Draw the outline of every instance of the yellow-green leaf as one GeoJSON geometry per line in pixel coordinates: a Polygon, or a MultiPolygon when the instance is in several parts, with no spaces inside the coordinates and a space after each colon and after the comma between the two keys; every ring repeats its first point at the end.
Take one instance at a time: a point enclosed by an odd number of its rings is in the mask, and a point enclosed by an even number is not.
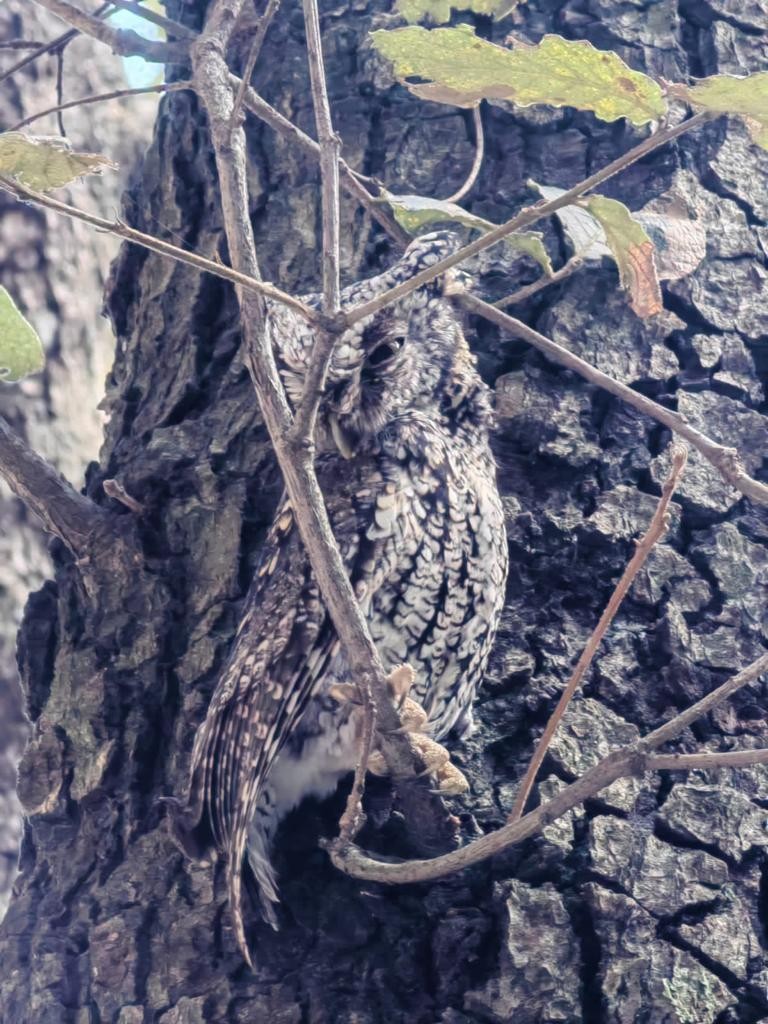
{"type": "Polygon", "coordinates": [[[25,376],[42,370],[44,363],[44,355],[41,342],[35,330],[21,314],[6,289],[0,286],[0,380],[7,382],[17,381],[25,376]]]}
{"type": "Polygon", "coordinates": [[[524,0],[397,0],[396,9],[409,23],[416,23],[420,21],[428,21],[434,24],[444,24],[451,20],[451,9],[471,11],[476,14],[490,16],[498,20],[505,17],[524,0]]]}
{"type": "Polygon", "coordinates": [[[700,80],[694,86],[676,85],[669,87],[670,94],[685,99],[695,106],[715,112],[740,116],[744,119],[755,142],[762,147],[768,149],[768,72],[761,72],[742,77],[719,75],[700,80]]]}
{"type": "Polygon", "coordinates": [[[593,111],[601,120],[612,121],[624,116],[638,126],[660,117],[667,111],[660,86],[648,76],[632,70],[614,53],[597,50],[587,41],[570,41],[555,35],[547,35],[535,47],[519,43],[512,49],[507,49],[478,38],[469,26],[462,25],[454,28],[425,29],[417,26],[372,32],[373,45],[384,56],[393,62],[396,74],[402,81],[414,76],[425,80],[426,84],[405,83],[414,94],[426,99],[467,107],[483,99],[505,99],[523,107],[538,104],[573,107],[593,111]]]}
{"type": "Polygon", "coordinates": [[[107,168],[113,169],[117,166],[104,155],[73,152],[67,140],[59,137],[33,136],[20,132],[0,132],[0,173],[8,175],[27,187],[40,191],[46,191],[61,187],[86,174],[98,173],[107,168]]]}
{"type": "MultiPolygon", "coordinates": [[[[383,191],[383,196],[392,210],[396,220],[408,233],[414,235],[439,223],[453,222],[478,230],[484,233],[497,226],[493,223],[470,213],[454,203],[416,195],[397,195],[383,191]]],[[[510,248],[528,255],[541,265],[547,276],[552,273],[551,262],[543,242],[543,236],[536,232],[518,232],[506,237],[504,241],[510,248]]]]}
{"type": "Polygon", "coordinates": [[[647,317],[660,313],[663,307],[659,282],[653,258],[654,246],[641,224],[634,220],[629,210],[621,202],[594,194],[585,200],[585,204],[590,213],[598,220],[604,231],[606,241],[617,264],[621,283],[629,291],[631,307],[638,316],[647,317]]]}
{"type": "MultiPolygon", "coordinates": [[[[678,280],[692,273],[706,256],[706,233],[701,223],[661,202],[655,202],[632,215],[633,220],[643,228],[653,244],[654,265],[659,280],[678,280]]],[[[575,255],[584,260],[598,260],[605,256],[613,258],[614,254],[608,245],[605,231],[601,223],[585,207],[569,205],[559,209],[555,213],[572,245],[575,255]]],[[[528,185],[537,190],[544,199],[553,200],[564,194],[565,189],[541,185],[529,178],[528,185]]]]}

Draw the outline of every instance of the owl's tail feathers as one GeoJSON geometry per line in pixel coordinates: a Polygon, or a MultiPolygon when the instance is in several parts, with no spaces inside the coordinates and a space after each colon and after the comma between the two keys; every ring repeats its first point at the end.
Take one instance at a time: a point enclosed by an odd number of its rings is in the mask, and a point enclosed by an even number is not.
{"type": "Polygon", "coordinates": [[[275,875],[268,856],[267,840],[262,831],[245,827],[238,821],[229,846],[226,874],[229,906],[237,944],[248,965],[253,968],[252,958],[246,936],[243,912],[243,862],[247,844],[248,858],[257,887],[262,917],[277,931],[278,925],[275,907],[279,900],[275,875]]]}
{"type": "Polygon", "coordinates": [[[279,930],[275,908],[280,901],[278,893],[276,874],[270,860],[269,851],[270,839],[258,823],[254,821],[248,831],[247,850],[247,856],[251,871],[256,884],[262,918],[276,930],[279,930]]]}

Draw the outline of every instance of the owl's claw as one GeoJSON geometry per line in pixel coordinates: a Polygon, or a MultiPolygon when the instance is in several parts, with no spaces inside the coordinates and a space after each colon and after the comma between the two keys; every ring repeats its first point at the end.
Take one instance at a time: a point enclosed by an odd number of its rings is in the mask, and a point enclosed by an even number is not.
{"type": "MultiPolygon", "coordinates": [[[[425,766],[424,770],[414,777],[432,776],[438,784],[433,792],[442,795],[458,795],[467,791],[470,787],[465,777],[457,767],[451,763],[449,751],[442,745],[423,733],[428,721],[427,712],[417,701],[408,696],[415,678],[412,668],[406,663],[393,670],[386,679],[394,700],[401,725],[393,730],[376,730],[383,736],[409,734],[425,766]]],[[[335,683],[328,691],[329,695],[339,702],[360,705],[360,695],[356,685],[347,683],[335,683]]],[[[373,775],[384,776],[390,775],[383,753],[378,749],[371,752],[368,762],[368,769],[373,775]]]]}
{"type": "MultiPolygon", "coordinates": [[[[431,775],[437,783],[437,789],[432,791],[443,795],[459,795],[469,790],[469,784],[465,776],[450,760],[450,755],[446,748],[421,732],[413,732],[411,738],[425,766],[424,771],[417,776],[431,775]]],[[[380,776],[389,774],[386,762],[381,751],[376,750],[371,753],[368,764],[369,771],[380,776]]]]}

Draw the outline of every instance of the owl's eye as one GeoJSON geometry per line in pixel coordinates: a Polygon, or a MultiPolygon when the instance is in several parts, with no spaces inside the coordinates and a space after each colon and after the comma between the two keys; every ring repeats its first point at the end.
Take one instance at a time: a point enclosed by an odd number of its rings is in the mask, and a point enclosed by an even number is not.
{"type": "Polygon", "coordinates": [[[404,345],[406,340],[404,335],[389,336],[386,341],[380,344],[371,352],[366,361],[368,366],[381,367],[385,365],[395,358],[404,345]]]}

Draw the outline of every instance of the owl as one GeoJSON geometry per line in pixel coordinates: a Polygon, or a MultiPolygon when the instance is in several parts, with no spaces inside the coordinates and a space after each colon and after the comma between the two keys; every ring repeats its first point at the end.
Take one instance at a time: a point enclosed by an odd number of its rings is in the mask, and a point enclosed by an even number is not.
{"type": "MultiPolygon", "coordinates": [[[[472,730],[472,700],[484,671],[503,604],[507,566],[507,545],[489,438],[493,418],[489,391],[480,377],[441,278],[347,330],[337,341],[318,417],[316,470],[331,522],[352,585],[384,665],[390,670],[407,662],[415,672],[414,696],[427,712],[427,731],[434,740],[472,730]]],[[[347,664],[298,533],[290,500],[284,496],[278,507],[248,594],[240,628],[194,743],[189,793],[183,813],[175,817],[186,849],[209,841],[226,855],[229,900],[238,944],[250,964],[241,909],[242,870],[253,872],[265,919],[276,924],[277,883],[270,859],[270,845],[279,820],[308,795],[327,796],[356,764],[360,717],[329,693],[335,684],[349,682],[347,664]]],[[[298,403],[314,341],[312,329],[286,308],[273,303],[268,310],[267,327],[289,400],[298,403]]],[[[439,233],[418,238],[391,269],[344,291],[346,308],[375,297],[447,255],[458,245],[455,235],[439,233]]],[[[318,296],[303,300],[319,308],[318,296]]]]}

